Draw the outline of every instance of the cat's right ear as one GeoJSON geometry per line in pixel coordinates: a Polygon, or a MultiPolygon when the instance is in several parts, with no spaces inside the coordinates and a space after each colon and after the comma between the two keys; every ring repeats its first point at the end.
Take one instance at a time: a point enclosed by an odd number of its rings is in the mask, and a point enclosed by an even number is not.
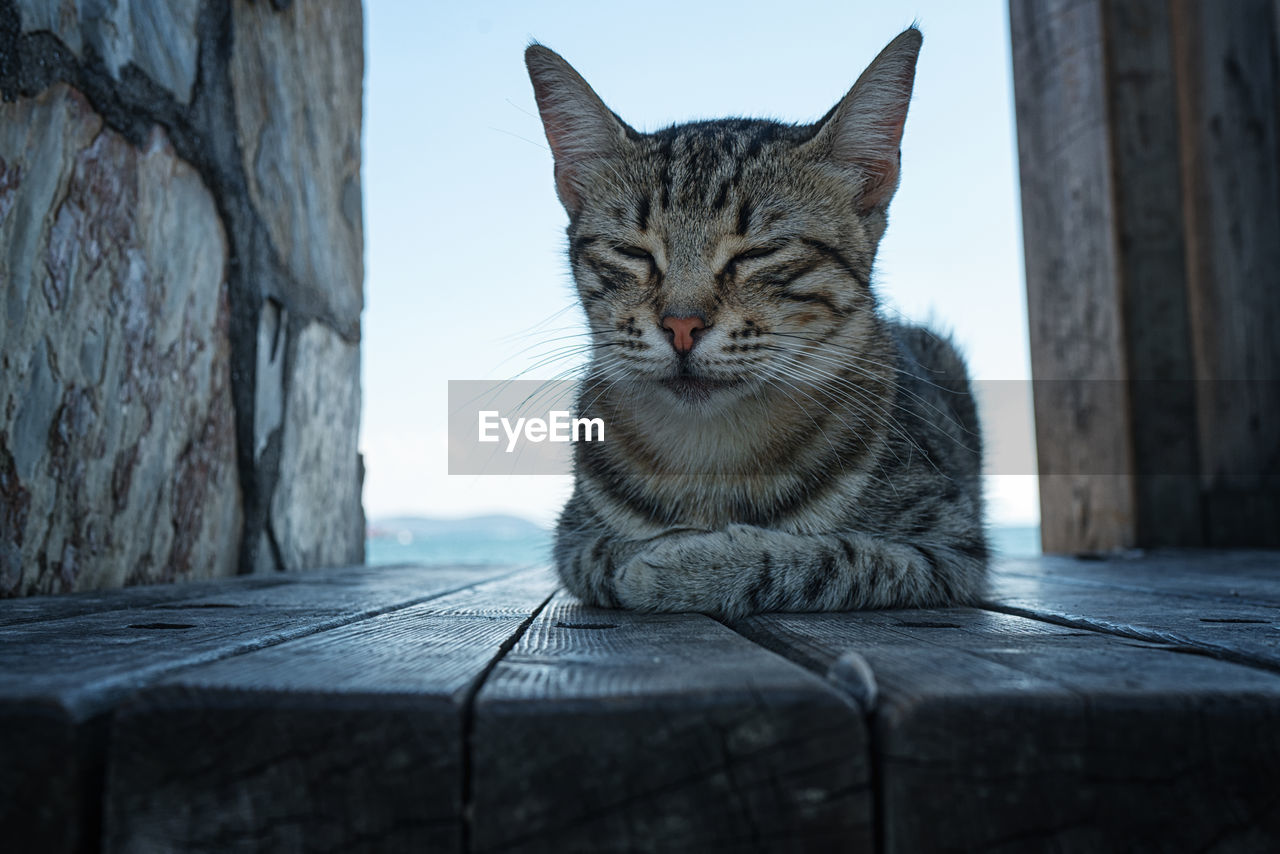
{"type": "Polygon", "coordinates": [[[556,188],[562,203],[572,217],[580,210],[584,187],[585,167],[593,161],[617,156],[627,136],[635,133],[606,106],[582,77],[560,56],[548,48],[534,43],[526,49],[525,58],[546,136],[554,156],[556,188]]]}
{"type": "Polygon", "coordinates": [[[891,41],[870,64],[844,98],[818,122],[817,134],[803,146],[818,156],[855,170],[860,186],[860,205],[864,211],[886,207],[898,187],[899,175],[900,145],[913,86],[917,59],[922,40],[921,32],[913,25],[891,41]]]}

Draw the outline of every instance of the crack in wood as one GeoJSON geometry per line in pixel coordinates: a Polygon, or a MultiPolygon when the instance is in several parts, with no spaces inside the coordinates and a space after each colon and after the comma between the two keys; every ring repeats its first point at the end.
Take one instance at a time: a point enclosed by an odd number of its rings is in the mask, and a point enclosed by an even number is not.
{"type": "Polygon", "coordinates": [[[461,814],[460,819],[461,851],[468,854],[472,851],[472,830],[474,797],[473,786],[472,760],[474,749],[475,700],[496,666],[507,656],[554,597],[560,588],[556,588],[542,601],[501,646],[473,683],[463,702],[461,743],[462,747],[460,783],[461,789],[461,814]]]}

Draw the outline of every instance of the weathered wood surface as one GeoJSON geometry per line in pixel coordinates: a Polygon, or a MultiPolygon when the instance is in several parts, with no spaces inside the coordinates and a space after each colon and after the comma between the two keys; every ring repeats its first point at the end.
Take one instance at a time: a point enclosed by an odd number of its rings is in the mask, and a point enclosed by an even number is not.
{"type": "Polygon", "coordinates": [[[198,581],[180,584],[160,584],[141,587],[97,590],[71,595],[41,595],[6,601],[0,615],[0,627],[60,619],[114,610],[125,610],[164,604],[184,600],[195,600],[207,595],[221,595],[224,591],[241,588],[275,587],[290,582],[273,576],[244,576],[216,581],[198,581]]]}
{"type": "Polygon", "coordinates": [[[1179,137],[1176,84],[1167,0],[1127,0],[1102,3],[1114,198],[1119,299],[1113,308],[1123,317],[1128,411],[1132,433],[1134,488],[1133,543],[1148,546],[1205,546],[1198,464],[1196,400],[1187,289],[1186,251],[1179,179],[1179,137]]]}
{"type": "MultiPolygon", "coordinates": [[[[178,669],[236,655],[345,624],[437,596],[481,580],[487,572],[474,569],[432,569],[416,568],[367,573],[352,570],[275,577],[270,585],[231,582],[214,590],[203,584],[174,588],[177,599],[156,603],[156,590],[137,590],[142,606],[125,608],[119,596],[86,595],[48,603],[58,619],[23,621],[0,629],[0,826],[31,842],[31,850],[72,851],[99,834],[99,789],[105,748],[106,714],[131,692],[178,669]],[[100,602],[106,609],[71,617],[81,603],[100,602]]],[[[13,600],[0,603],[0,613],[14,612],[30,618],[29,602],[13,600]]]]}
{"type": "Polygon", "coordinates": [[[550,572],[538,569],[336,629],[189,670],[147,690],[118,713],[112,729],[110,771],[107,784],[106,850],[114,852],[187,851],[316,851],[459,850],[462,829],[464,707],[474,686],[508,641],[550,597],[556,585],[550,572]]]}
{"type": "Polygon", "coordinates": [[[1210,544],[1280,546],[1280,457],[1276,438],[1280,433],[1280,319],[1280,23],[1276,0],[1236,0],[1226,3],[1173,0],[1169,4],[1179,82],[1183,205],[1187,220],[1188,290],[1198,391],[1199,438],[1205,489],[1205,524],[1210,544]]]}
{"type": "MultiPolygon", "coordinates": [[[[46,595],[3,600],[0,604],[0,628],[19,624],[62,619],[84,615],[149,607],[162,608],[167,607],[218,608],[233,591],[261,590],[302,585],[301,591],[319,585],[333,588],[350,588],[367,583],[373,579],[354,580],[350,567],[239,576],[232,578],[87,591],[73,595],[46,595]]],[[[380,567],[382,573],[410,573],[408,584],[413,586],[424,571],[443,577],[435,571],[409,565],[380,567]]],[[[462,568],[460,577],[457,569],[448,569],[449,577],[474,578],[476,568],[462,568]]],[[[307,599],[307,593],[285,595],[307,599]]],[[[269,593],[256,601],[272,601],[269,593]]]]}
{"type": "Polygon", "coordinates": [[[859,674],[854,689],[863,694],[874,684],[873,740],[884,851],[1008,851],[1261,850],[1280,844],[1280,786],[1280,676],[1132,641],[981,610],[955,609],[847,614],[764,615],[738,625],[747,636],[829,674],[836,684],[847,684],[849,673],[859,674]]]}
{"type": "Polygon", "coordinates": [[[1280,267],[1280,39],[1275,0],[1214,3],[1197,0],[1010,0],[1010,21],[1044,548],[1051,552],[1105,551],[1136,546],[1280,546],[1280,455],[1275,437],[1280,431],[1280,267]]]}
{"type": "Polygon", "coordinates": [[[1280,606],[1280,551],[1241,550],[1237,551],[1160,551],[1103,559],[1083,559],[1056,556],[1022,559],[1012,558],[1001,561],[996,579],[1019,577],[1086,586],[1099,586],[1121,591],[1136,591],[1166,597],[1187,597],[1216,600],[1225,603],[1248,603],[1267,606],[1280,606]]]}
{"type": "Polygon", "coordinates": [[[1001,575],[993,585],[989,607],[1046,621],[1160,643],[1280,672],[1280,605],[1233,602],[1180,595],[1172,596],[1131,589],[1120,590],[1099,585],[1082,585],[1058,576],[1001,575]]]}
{"type": "Polygon", "coordinates": [[[1109,156],[1108,100],[1102,0],[1011,0],[1010,21],[1020,177],[1037,455],[1039,465],[1043,545],[1050,553],[1134,546],[1134,467],[1120,286],[1115,275],[1121,261],[1116,241],[1115,176],[1109,156]]]}
{"type": "Polygon", "coordinates": [[[492,672],[477,698],[473,734],[471,851],[872,851],[870,772],[863,710],[812,674],[701,615],[645,615],[588,608],[560,593],[492,672]]]}
{"type": "Polygon", "coordinates": [[[919,851],[1280,851],[1280,552],[1181,552],[1106,561],[1051,559],[1002,562],[984,608],[757,616],[729,626],[701,615],[651,615],[583,608],[557,589],[548,570],[350,568],[267,584],[252,580],[168,590],[50,600],[47,615],[20,602],[0,603],[0,839],[40,851],[584,850],[919,851]]]}

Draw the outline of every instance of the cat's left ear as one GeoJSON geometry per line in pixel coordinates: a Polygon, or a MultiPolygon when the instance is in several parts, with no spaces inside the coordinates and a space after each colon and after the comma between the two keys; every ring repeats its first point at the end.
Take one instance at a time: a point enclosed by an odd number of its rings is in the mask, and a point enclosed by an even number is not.
{"type": "Polygon", "coordinates": [[[625,139],[634,132],[609,109],[582,77],[556,52],[537,44],[527,47],[525,58],[545,132],[555,159],[555,178],[558,195],[571,216],[580,211],[586,168],[593,161],[618,156],[625,139]]]}
{"type": "Polygon", "coordinates": [[[886,206],[898,187],[901,138],[913,87],[916,63],[922,40],[921,32],[913,26],[904,31],[888,44],[866,69],[843,99],[818,122],[819,129],[814,137],[802,146],[817,156],[857,170],[861,184],[859,195],[862,210],[867,211],[886,206]]]}

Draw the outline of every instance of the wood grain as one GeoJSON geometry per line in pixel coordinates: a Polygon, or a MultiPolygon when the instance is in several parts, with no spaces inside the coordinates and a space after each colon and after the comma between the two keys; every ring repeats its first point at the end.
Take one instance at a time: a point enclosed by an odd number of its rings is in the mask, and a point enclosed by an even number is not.
{"type": "Polygon", "coordinates": [[[1280,552],[1172,552],[1105,561],[1052,558],[999,563],[988,608],[758,616],[730,626],[697,614],[655,615],[585,608],[555,589],[549,571],[346,569],[276,584],[224,583],[179,600],[101,601],[93,614],[27,612],[0,632],[0,834],[46,850],[282,850],[622,851],[1277,850],[1280,836],[1280,552]]]}
{"type": "Polygon", "coordinates": [[[1033,387],[1043,543],[1047,552],[1113,549],[1135,545],[1134,455],[1128,405],[1128,370],[1118,272],[1121,260],[1116,240],[1115,179],[1111,160],[1102,0],[1010,0],[1010,18],[1033,387]]]}
{"type": "Polygon", "coordinates": [[[1159,596],[1163,599],[1180,598],[1206,599],[1228,607],[1237,604],[1280,606],[1280,552],[1261,550],[1168,550],[1102,559],[1043,556],[1036,558],[1006,558],[999,561],[997,577],[1017,576],[1080,585],[1109,588],[1114,591],[1135,591],[1159,596]]]}
{"type": "Polygon", "coordinates": [[[872,843],[870,773],[862,711],[817,678],[702,615],[648,615],[588,608],[559,595],[494,670],[477,698],[472,743],[473,851],[870,851],[872,843]]]}
{"type": "Polygon", "coordinates": [[[418,585],[424,573],[440,577],[476,577],[477,566],[452,567],[444,566],[428,568],[406,564],[402,565],[339,567],[293,572],[275,572],[212,580],[146,585],[88,591],[70,594],[37,596],[0,600],[0,628],[26,623],[60,620],[83,615],[142,608],[222,608],[221,600],[235,591],[238,603],[278,601],[271,593],[256,597],[240,591],[267,590],[274,588],[297,586],[298,592],[284,595],[290,602],[306,598],[304,591],[317,587],[355,589],[375,579],[378,585],[385,585],[392,576],[404,576],[408,588],[418,585]],[[352,578],[367,572],[368,579],[352,578]]]}
{"type": "Polygon", "coordinates": [[[267,850],[283,851],[459,850],[462,837],[464,717],[470,694],[505,644],[551,595],[556,583],[550,572],[539,569],[366,620],[183,672],[149,689],[121,709],[113,727],[107,790],[106,850],[111,852],[267,850]]]}
{"type": "Polygon", "coordinates": [[[87,591],[81,593],[24,597],[0,602],[0,627],[35,622],[64,619],[81,615],[161,605],[186,600],[195,601],[230,590],[281,586],[288,584],[302,572],[277,575],[244,576],[216,581],[203,581],[87,591]]]}
{"type": "Polygon", "coordinates": [[[1217,4],[1188,0],[1010,0],[1010,15],[1044,548],[1050,552],[1091,552],[1163,546],[1276,547],[1280,539],[1280,338],[1273,333],[1280,324],[1280,45],[1274,0],[1217,4]]]}
{"type": "MultiPolygon", "coordinates": [[[[29,619],[0,628],[0,827],[17,838],[30,840],[32,850],[68,851],[97,843],[107,715],[117,703],[141,687],[185,667],[206,663],[346,624],[470,585],[501,572],[493,569],[403,569],[367,572],[359,568],[271,585],[232,583],[213,591],[201,584],[194,599],[156,602],[148,593],[139,594],[143,607],[119,607],[127,603],[110,596],[101,611],[64,616],[80,607],[74,594],[69,608],[50,602],[55,619],[29,619]]],[[[32,617],[21,601],[0,602],[0,616],[12,609],[32,617]]]]}
{"type": "Polygon", "coordinates": [[[1110,146],[1116,230],[1117,272],[1127,374],[1127,407],[1133,433],[1134,514],[1134,543],[1146,546],[1204,546],[1196,414],[1197,387],[1191,347],[1185,241],[1179,177],[1179,134],[1176,85],[1168,0],[1129,0],[1102,4],[1110,146]]]}
{"type": "Polygon", "coordinates": [[[1200,379],[1198,399],[1199,442],[1205,491],[1207,543],[1225,546],[1280,546],[1280,417],[1280,299],[1280,42],[1274,0],[1247,0],[1218,4],[1173,0],[1172,9],[1175,58],[1179,73],[1183,205],[1187,219],[1189,294],[1196,372],[1200,379]]]}
{"type": "Polygon", "coordinates": [[[885,852],[1046,850],[1072,852],[1219,850],[1267,850],[1280,844],[1280,700],[1280,676],[1199,656],[1177,654],[1159,646],[972,609],[758,616],[735,626],[748,636],[837,679],[851,653],[867,665],[878,696],[872,727],[885,852]]]}
{"type": "Polygon", "coordinates": [[[998,575],[989,598],[989,607],[1052,622],[1161,643],[1280,672],[1280,606],[1217,601],[1077,584],[1051,577],[998,575]]]}

